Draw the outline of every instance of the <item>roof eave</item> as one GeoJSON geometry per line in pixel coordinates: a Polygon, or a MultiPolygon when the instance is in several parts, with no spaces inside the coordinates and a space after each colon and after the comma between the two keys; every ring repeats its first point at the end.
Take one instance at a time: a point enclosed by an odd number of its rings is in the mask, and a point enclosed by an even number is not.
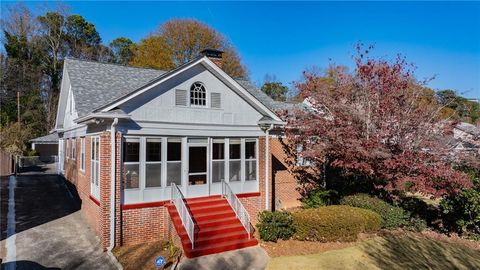
{"type": "Polygon", "coordinates": [[[124,114],[103,113],[102,113],[92,113],[85,116],[75,119],[74,118],[74,122],[78,124],[85,123],[91,120],[100,119],[116,119],[114,118],[121,119],[130,119],[131,117],[130,115],[124,114]]]}

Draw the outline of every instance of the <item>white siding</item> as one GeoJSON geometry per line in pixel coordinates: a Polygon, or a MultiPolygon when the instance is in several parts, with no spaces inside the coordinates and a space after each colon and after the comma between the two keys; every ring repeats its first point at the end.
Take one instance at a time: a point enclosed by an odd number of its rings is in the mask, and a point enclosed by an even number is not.
{"type": "Polygon", "coordinates": [[[122,105],[121,109],[131,115],[134,121],[154,121],[174,123],[215,124],[220,125],[243,125],[256,126],[258,120],[263,116],[232,90],[201,65],[197,65],[189,69],[175,77],[159,85],[140,96],[122,105]],[[203,82],[207,91],[207,106],[203,107],[181,106],[177,106],[175,100],[175,89],[185,90],[190,91],[190,86],[197,81],[203,82]],[[219,93],[221,97],[221,108],[211,108],[210,100],[212,92],[219,93]]]}

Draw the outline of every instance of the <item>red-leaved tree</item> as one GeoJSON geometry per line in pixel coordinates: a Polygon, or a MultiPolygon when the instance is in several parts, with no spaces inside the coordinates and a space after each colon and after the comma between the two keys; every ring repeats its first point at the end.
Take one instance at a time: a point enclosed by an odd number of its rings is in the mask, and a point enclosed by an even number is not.
{"type": "Polygon", "coordinates": [[[300,94],[305,99],[306,109],[284,112],[287,123],[285,131],[290,151],[296,158],[301,157],[311,162],[310,168],[296,168],[313,174],[315,181],[321,181],[323,169],[326,163],[330,167],[371,180],[375,187],[389,191],[402,191],[407,190],[437,196],[454,193],[463,187],[469,187],[471,183],[465,174],[454,169],[452,164],[454,158],[459,158],[452,151],[444,139],[451,125],[439,118],[440,108],[431,90],[426,89],[423,83],[416,80],[413,75],[414,67],[406,62],[404,58],[398,57],[393,61],[372,58],[367,54],[372,47],[364,48],[361,44],[356,47],[358,55],[354,57],[356,67],[351,74],[343,68],[331,68],[328,77],[305,71],[303,80],[295,84],[300,94]]]}

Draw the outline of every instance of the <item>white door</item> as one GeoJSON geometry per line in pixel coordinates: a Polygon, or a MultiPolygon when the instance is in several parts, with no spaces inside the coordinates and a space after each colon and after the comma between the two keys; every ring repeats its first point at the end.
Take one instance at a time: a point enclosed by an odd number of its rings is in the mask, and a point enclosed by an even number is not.
{"type": "Polygon", "coordinates": [[[207,139],[189,139],[188,146],[188,155],[187,159],[188,161],[187,190],[187,197],[200,197],[209,195],[209,184],[208,153],[208,146],[207,139]]]}

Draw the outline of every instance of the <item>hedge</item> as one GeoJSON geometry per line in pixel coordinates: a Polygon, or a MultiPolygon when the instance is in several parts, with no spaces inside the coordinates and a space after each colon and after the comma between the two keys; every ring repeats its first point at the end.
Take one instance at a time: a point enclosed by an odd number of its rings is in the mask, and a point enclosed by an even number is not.
{"type": "Polygon", "coordinates": [[[380,228],[381,220],[380,215],[369,210],[340,205],[329,206],[302,210],[298,212],[292,213],[294,223],[296,230],[294,237],[299,240],[306,241],[319,241],[323,242],[338,241],[352,241],[356,240],[359,233],[376,231],[380,228]]]}
{"type": "Polygon", "coordinates": [[[366,209],[373,211],[379,214],[382,218],[382,222],[381,224],[383,228],[393,228],[404,227],[409,225],[410,214],[401,207],[394,206],[378,198],[370,196],[366,194],[357,194],[355,195],[347,196],[343,198],[340,203],[344,205],[366,209]]]}
{"type": "Polygon", "coordinates": [[[293,219],[292,215],[288,212],[284,211],[276,211],[272,212],[268,211],[264,211],[258,214],[259,220],[257,226],[259,233],[261,239],[265,241],[271,241],[275,242],[279,239],[287,240],[291,238],[295,231],[295,228],[293,224],[293,219]]]}

